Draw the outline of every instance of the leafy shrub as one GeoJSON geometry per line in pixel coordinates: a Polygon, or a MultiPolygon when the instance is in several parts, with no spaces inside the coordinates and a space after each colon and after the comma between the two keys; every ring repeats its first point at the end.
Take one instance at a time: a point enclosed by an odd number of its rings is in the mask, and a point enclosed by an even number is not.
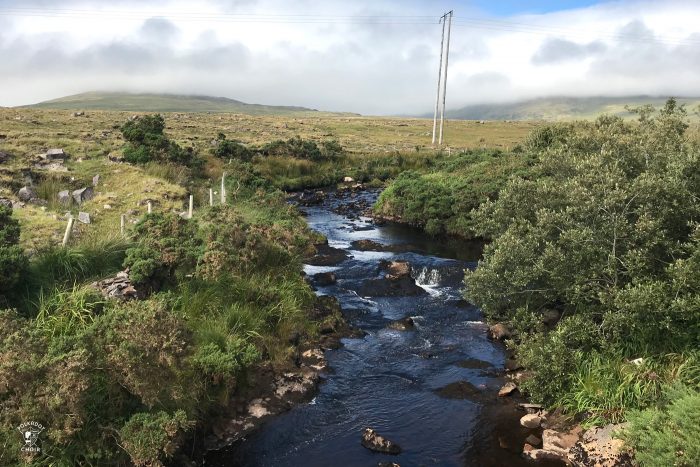
{"type": "Polygon", "coordinates": [[[94,288],[86,286],[82,287],[74,286],[73,289],[64,290],[58,289],[47,295],[41,292],[36,321],[37,327],[54,336],[74,334],[79,330],[83,329],[93,322],[96,315],[100,313],[105,303],[104,299],[94,288]]]}
{"type": "Polygon", "coordinates": [[[21,278],[27,265],[27,259],[22,249],[19,245],[20,229],[18,220],[12,218],[12,210],[4,206],[0,206],[0,305],[2,305],[3,294],[12,290],[21,278]]]}
{"type": "Polygon", "coordinates": [[[134,465],[139,466],[164,466],[163,461],[172,458],[180,444],[184,433],[194,424],[189,421],[186,412],[179,410],[172,414],[162,411],[155,413],[137,413],[130,418],[119,431],[122,446],[129,455],[134,465]]]}
{"type": "Polygon", "coordinates": [[[184,149],[164,135],[165,119],[159,114],[154,115],[147,115],[127,121],[121,128],[122,135],[127,142],[124,152],[125,161],[133,163],[145,164],[151,161],[165,161],[199,168],[203,163],[194,153],[192,148],[184,149]]]}
{"type": "Polygon", "coordinates": [[[320,161],[324,159],[335,157],[342,153],[342,149],[338,143],[334,141],[327,142],[323,144],[323,152],[314,141],[305,140],[298,136],[285,140],[277,140],[265,145],[260,149],[260,153],[266,156],[279,156],[290,157],[298,159],[306,159],[314,161],[320,161]]]}
{"type": "Polygon", "coordinates": [[[213,153],[218,157],[224,159],[236,159],[242,161],[250,161],[254,153],[240,142],[226,139],[225,135],[220,133],[217,139],[217,145],[213,153]]]}
{"type": "Polygon", "coordinates": [[[136,244],[127,250],[124,266],[130,268],[130,277],[133,282],[150,286],[155,290],[192,271],[195,265],[196,260],[200,253],[200,242],[198,241],[196,223],[183,219],[172,213],[154,213],[146,216],[135,225],[134,234],[137,240],[136,244]]]}
{"type": "Polygon", "coordinates": [[[633,412],[629,415],[629,427],[622,432],[622,437],[634,450],[635,459],[643,466],[656,467],[676,466],[687,467],[698,465],[700,461],[700,439],[698,435],[700,424],[700,394],[696,388],[682,385],[674,385],[666,390],[664,402],[660,406],[633,412]]]}

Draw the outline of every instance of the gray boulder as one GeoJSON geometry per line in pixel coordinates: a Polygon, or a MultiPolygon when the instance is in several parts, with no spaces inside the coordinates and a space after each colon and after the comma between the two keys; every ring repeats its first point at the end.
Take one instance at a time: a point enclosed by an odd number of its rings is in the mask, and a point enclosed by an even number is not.
{"type": "Polygon", "coordinates": [[[28,186],[24,186],[19,190],[18,195],[19,199],[22,201],[28,202],[29,201],[37,198],[37,194],[36,193],[32,188],[28,186]]]}
{"type": "Polygon", "coordinates": [[[64,160],[68,158],[68,154],[62,149],[54,148],[55,149],[50,149],[44,154],[44,158],[46,159],[55,160],[57,159],[64,160]]]}
{"type": "Polygon", "coordinates": [[[383,437],[370,428],[366,428],[364,429],[361,441],[362,446],[372,451],[396,455],[401,453],[401,447],[397,444],[383,437]]]}
{"type": "Polygon", "coordinates": [[[79,189],[72,192],[72,196],[76,203],[80,204],[93,198],[94,196],[94,191],[92,187],[84,187],[86,188],[79,189]]]}
{"type": "Polygon", "coordinates": [[[72,198],[71,193],[67,190],[63,190],[58,193],[58,202],[63,205],[69,205],[71,202],[72,198]]]}
{"type": "Polygon", "coordinates": [[[7,198],[0,198],[0,206],[4,206],[11,209],[13,208],[13,201],[7,198]]]}
{"type": "Polygon", "coordinates": [[[90,214],[86,212],[79,212],[78,219],[80,222],[85,224],[89,224],[91,223],[90,214]]]}

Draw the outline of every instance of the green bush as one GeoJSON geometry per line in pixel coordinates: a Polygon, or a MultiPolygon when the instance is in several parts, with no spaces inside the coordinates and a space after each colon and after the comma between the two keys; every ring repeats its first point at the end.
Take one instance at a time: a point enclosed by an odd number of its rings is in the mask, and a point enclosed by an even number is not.
{"type": "Polygon", "coordinates": [[[629,413],[629,427],[621,433],[623,438],[633,449],[636,461],[643,467],[662,467],[671,466],[688,467],[700,465],[700,438],[698,434],[700,430],[700,393],[696,387],[690,387],[682,385],[675,385],[666,390],[664,402],[660,406],[629,413]]]}
{"type": "Polygon", "coordinates": [[[321,150],[314,141],[305,140],[298,136],[285,140],[277,140],[263,146],[259,151],[262,155],[269,156],[276,156],[289,157],[314,161],[320,161],[326,159],[332,159],[342,154],[342,148],[336,141],[328,141],[323,143],[321,150]]]}
{"type": "Polygon", "coordinates": [[[124,150],[124,157],[127,162],[139,164],[145,164],[151,161],[165,161],[199,168],[202,164],[202,160],[197,157],[192,148],[184,149],[164,135],[165,123],[164,118],[159,114],[142,116],[128,121],[122,125],[121,130],[123,137],[128,142],[124,150]]]}
{"type": "Polygon", "coordinates": [[[27,259],[22,249],[19,245],[20,229],[18,220],[12,218],[12,209],[4,206],[0,206],[0,306],[4,305],[4,299],[3,295],[13,290],[22,276],[27,266],[27,259]]]}
{"type": "Polygon", "coordinates": [[[238,141],[227,140],[224,134],[220,133],[216,141],[217,145],[214,151],[214,156],[224,159],[234,159],[242,161],[250,161],[254,153],[254,152],[238,141]]]}
{"type": "Polygon", "coordinates": [[[179,447],[184,433],[190,429],[193,424],[188,419],[185,411],[179,410],[172,414],[162,411],[155,413],[137,413],[130,418],[119,431],[119,436],[121,440],[121,444],[135,466],[162,466],[164,461],[171,458],[179,447]]]}

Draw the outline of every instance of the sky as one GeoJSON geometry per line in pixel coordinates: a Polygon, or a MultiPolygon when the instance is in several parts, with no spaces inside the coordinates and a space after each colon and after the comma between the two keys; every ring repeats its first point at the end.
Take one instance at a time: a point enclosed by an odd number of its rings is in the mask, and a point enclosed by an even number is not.
{"type": "Polygon", "coordinates": [[[140,0],[0,0],[0,106],[22,105],[87,91],[155,92],[223,96],[251,103],[303,106],[323,110],[356,112],[369,115],[424,114],[432,112],[435,101],[442,26],[437,21],[444,11],[453,10],[447,90],[447,109],[473,104],[509,102],[547,96],[624,96],[629,95],[700,96],[700,0],[547,1],[485,0],[369,0],[363,1],[325,0],[140,0]]]}

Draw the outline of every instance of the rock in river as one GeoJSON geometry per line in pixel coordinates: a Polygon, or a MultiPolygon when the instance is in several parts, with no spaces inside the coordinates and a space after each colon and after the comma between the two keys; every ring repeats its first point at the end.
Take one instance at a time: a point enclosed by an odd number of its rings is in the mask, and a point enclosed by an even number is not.
{"type": "Polygon", "coordinates": [[[401,447],[397,444],[383,437],[370,428],[365,428],[362,437],[361,444],[366,448],[373,451],[390,454],[401,454],[401,447]]]}
{"type": "Polygon", "coordinates": [[[414,320],[410,317],[406,317],[392,322],[391,322],[386,326],[390,329],[401,331],[413,330],[415,326],[414,320]]]}
{"type": "Polygon", "coordinates": [[[383,296],[410,296],[426,294],[425,290],[416,284],[414,279],[410,275],[411,269],[409,263],[404,261],[381,262],[379,267],[387,272],[383,278],[370,279],[364,282],[358,291],[361,296],[372,296],[376,297],[383,296]]]}
{"type": "Polygon", "coordinates": [[[313,280],[316,285],[322,286],[326,286],[335,284],[337,279],[335,274],[332,272],[322,272],[313,275],[313,280]]]}

